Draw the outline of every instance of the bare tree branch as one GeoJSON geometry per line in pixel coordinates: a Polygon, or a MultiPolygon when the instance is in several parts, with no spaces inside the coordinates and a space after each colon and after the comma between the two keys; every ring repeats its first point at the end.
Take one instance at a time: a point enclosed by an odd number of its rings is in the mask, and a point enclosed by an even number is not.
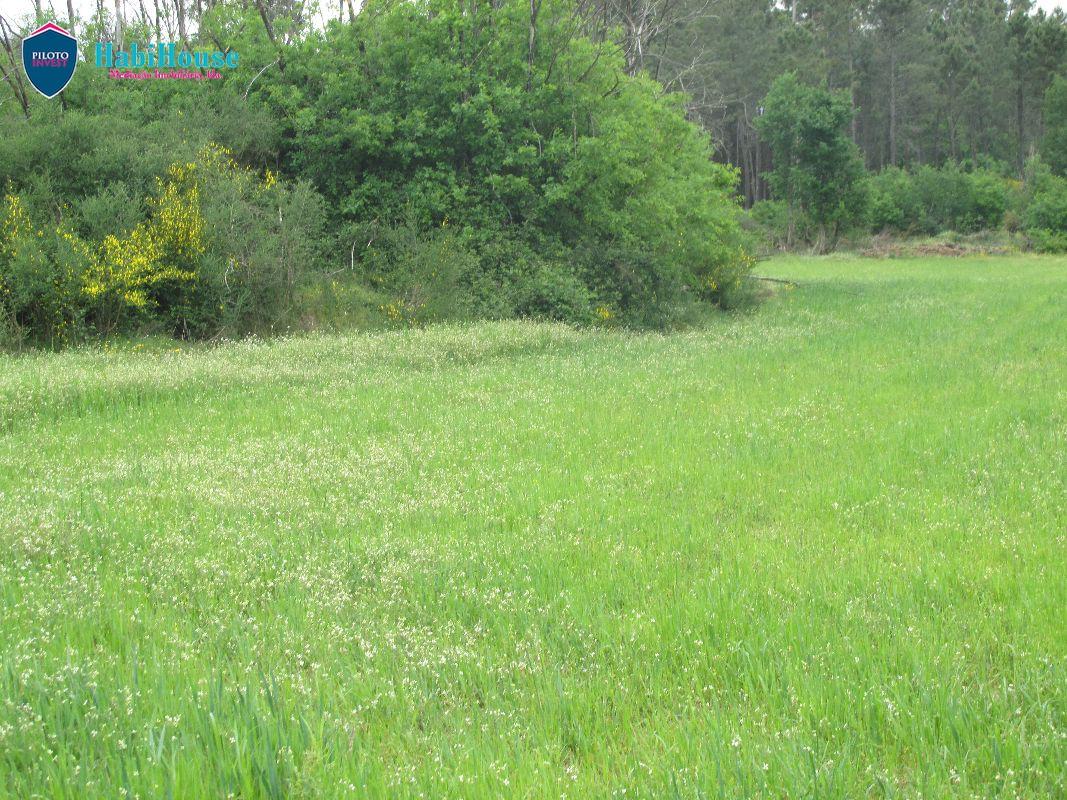
{"type": "Polygon", "coordinates": [[[15,97],[19,102],[27,119],[30,117],[28,92],[22,78],[19,61],[15,56],[12,40],[18,38],[4,17],[0,14],[0,42],[8,58],[9,66],[6,70],[2,63],[0,63],[0,76],[10,87],[15,97]]]}

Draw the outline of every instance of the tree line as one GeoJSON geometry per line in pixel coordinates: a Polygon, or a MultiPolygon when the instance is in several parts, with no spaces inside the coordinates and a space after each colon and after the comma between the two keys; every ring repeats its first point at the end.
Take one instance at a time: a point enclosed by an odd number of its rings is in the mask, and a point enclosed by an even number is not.
{"type": "MultiPolygon", "coordinates": [[[[744,194],[749,204],[769,196],[764,174],[770,166],[770,154],[755,125],[772,82],[780,75],[793,70],[808,82],[848,93],[852,115],[848,130],[870,169],[995,160],[1012,165],[1020,176],[1026,159],[1036,153],[1044,133],[1043,98],[1056,76],[1067,72],[1067,18],[1060,9],[1048,14],[1029,0],[860,0],[575,0],[571,8],[579,31],[597,41],[611,40],[621,48],[628,74],[644,71],[668,88],[687,94],[689,113],[712,134],[718,159],[742,169],[744,194]]],[[[218,0],[97,0],[97,12],[87,26],[107,40],[122,41],[129,27],[188,44],[198,39],[221,46],[219,19],[238,13],[218,0]]],[[[284,47],[329,20],[354,21],[361,4],[348,0],[328,0],[320,5],[292,0],[244,0],[234,5],[255,15],[271,43],[284,47]]],[[[536,48],[543,0],[530,0],[527,9],[528,49],[536,48]]],[[[46,16],[41,0],[34,0],[38,19],[46,16]]],[[[8,40],[14,33],[10,21],[0,29],[8,40]]]]}
{"type": "Polygon", "coordinates": [[[769,144],[758,134],[758,118],[774,79],[793,70],[808,83],[846,93],[851,113],[847,131],[869,169],[1002,161],[1021,176],[1026,159],[1038,152],[1045,131],[1042,113],[1046,94],[1055,77],[1067,71],[1067,22],[1062,11],[1047,14],[1027,0],[941,0],[932,3],[919,0],[813,0],[779,3],[762,0],[693,0],[689,14],[672,8],[669,0],[648,0],[679,19],[645,46],[645,63],[665,84],[685,91],[693,98],[692,112],[715,137],[720,158],[742,168],[744,196],[749,204],[770,196],[765,174],[771,166],[769,144]]]}

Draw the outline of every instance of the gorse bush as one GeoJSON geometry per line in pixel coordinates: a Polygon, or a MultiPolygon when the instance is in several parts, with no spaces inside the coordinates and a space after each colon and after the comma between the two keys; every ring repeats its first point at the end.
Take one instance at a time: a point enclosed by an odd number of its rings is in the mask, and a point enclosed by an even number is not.
{"type": "MultiPolygon", "coordinates": [[[[419,325],[446,319],[499,319],[515,317],[586,323],[596,321],[594,295],[584,281],[580,258],[575,250],[562,248],[554,255],[532,247],[526,238],[504,230],[482,240],[446,225],[424,231],[409,217],[402,224],[389,226],[374,224],[355,229],[356,242],[367,241],[357,263],[361,280],[384,298],[378,307],[388,322],[395,325],[419,325]]],[[[617,312],[599,315],[600,320],[614,319],[617,312]]]]}
{"type": "Polygon", "coordinates": [[[380,309],[391,324],[420,325],[443,320],[464,318],[473,315],[469,295],[464,290],[464,284],[477,269],[478,262],[464,236],[444,226],[425,231],[409,218],[404,224],[392,226],[368,225],[356,230],[357,239],[366,238],[367,243],[360,258],[361,279],[386,298],[380,309]]]}
{"type": "Polygon", "coordinates": [[[9,193],[4,199],[0,237],[0,328],[7,343],[65,344],[91,334],[154,330],[185,337],[247,332],[267,328],[286,315],[296,284],[316,258],[315,244],[321,232],[321,201],[303,185],[289,186],[268,172],[265,178],[238,166],[223,147],[207,146],[193,160],[171,164],[157,180],[154,191],[138,205],[147,214],[128,230],[106,234],[98,243],[83,239],[75,230],[76,213],[69,205],[58,209],[69,214],[58,225],[35,221],[23,195],[9,193]]]}
{"type": "Polygon", "coordinates": [[[48,224],[32,219],[25,200],[19,194],[7,193],[0,208],[0,343],[19,344],[32,340],[54,346],[67,343],[77,337],[85,311],[85,298],[82,292],[86,269],[92,261],[92,249],[64,224],[48,224]]]}
{"type": "Polygon", "coordinates": [[[166,177],[158,180],[158,193],[147,201],[151,216],[123,236],[109,235],[104,238],[97,255],[86,267],[84,291],[90,302],[90,316],[101,332],[108,333],[123,326],[131,316],[157,317],[173,326],[184,326],[194,304],[191,296],[196,290],[198,264],[205,251],[204,236],[204,221],[200,208],[200,190],[196,162],[169,166],[166,177]]]}
{"type": "Polygon", "coordinates": [[[201,210],[205,224],[205,253],[198,268],[199,316],[196,320],[195,335],[211,334],[219,330],[236,333],[267,332],[289,326],[302,311],[296,302],[299,287],[321,271],[325,224],[323,200],[306,181],[287,181],[268,169],[263,175],[238,165],[230,152],[209,147],[201,169],[202,191],[201,210]]]}

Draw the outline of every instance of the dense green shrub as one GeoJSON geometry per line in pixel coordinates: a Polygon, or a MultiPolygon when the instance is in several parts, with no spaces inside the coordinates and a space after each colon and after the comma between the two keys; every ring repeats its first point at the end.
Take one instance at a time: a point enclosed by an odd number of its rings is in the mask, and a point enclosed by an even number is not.
{"type": "Polygon", "coordinates": [[[903,233],[916,233],[922,228],[925,215],[911,175],[903,169],[891,167],[871,176],[869,180],[870,192],[869,218],[872,231],[879,232],[888,230],[903,233]]]}
{"type": "MultiPolygon", "coordinates": [[[[565,261],[539,259],[531,263],[531,268],[510,285],[513,316],[583,323],[594,321],[594,296],[576,273],[565,261]]],[[[602,304],[598,308],[601,320],[606,321],[615,318],[615,312],[602,304]]]]}
{"type": "Polygon", "coordinates": [[[358,267],[360,278],[385,299],[381,309],[387,319],[396,324],[424,324],[440,320],[462,318],[470,315],[469,298],[463,290],[465,281],[476,271],[477,262],[467,238],[446,226],[431,230],[423,230],[411,220],[411,212],[403,224],[385,226],[374,224],[352,227],[346,232],[355,245],[361,245],[358,267]]]}
{"type": "Polygon", "coordinates": [[[913,174],[913,183],[921,214],[917,229],[922,233],[932,234],[944,231],[972,232],[1000,227],[1008,204],[1008,191],[1003,179],[996,175],[984,172],[965,172],[957,167],[950,165],[939,169],[928,166],[921,167],[913,174]]]}
{"type": "Polygon", "coordinates": [[[358,278],[382,297],[381,312],[393,324],[418,325],[446,319],[523,317],[573,322],[594,322],[595,297],[582,278],[584,274],[572,250],[559,247],[555,253],[531,246],[527,237],[498,232],[478,242],[478,237],[444,226],[422,231],[409,215],[403,224],[392,226],[369,225],[349,227],[347,234],[361,250],[352,252],[358,278]]]}
{"type": "Polygon", "coordinates": [[[957,229],[962,232],[986,230],[994,230],[1002,225],[1009,202],[1009,185],[1000,174],[982,171],[970,172],[970,208],[968,214],[962,218],[957,229]]]}
{"type": "Polygon", "coordinates": [[[129,84],[120,89],[91,70],[82,70],[65,97],[66,103],[37,104],[29,121],[17,115],[0,114],[0,185],[19,198],[41,234],[33,248],[22,250],[18,261],[4,265],[4,281],[12,292],[2,311],[7,342],[64,343],[89,335],[131,330],[159,330],[182,335],[211,335],[220,331],[237,333],[266,325],[287,297],[272,297],[278,286],[262,263],[265,251],[283,243],[303,269],[315,264],[303,245],[322,217],[320,201],[307,198],[307,186],[291,197],[287,188],[275,189],[277,203],[257,194],[255,204],[221,206],[239,182],[233,169],[226,180],[204,174],[210,189],[197,188],[195,201],[174,195],[173,166],[195,162],[212,132],[221,131],[247,155],[263,155],[248,141],[271,142],[272,126],[263,114],[237,98],[223,99],[228,93],[191,89],[183,98],[164,81],[150,88],[129,84]],[[203,252],[194,255],[162,246],[161,222],[179,207],[203,222],[203,252]],[[280,208],[299,194],[310,208],[293,211],[281,232],[277,223],[280,208]],[[251,246],[256,252],[255,280],[245,280],[247,269],[234,270],[228,258],[239,255],[238,264],[249,264],[251,246]],[[26,298],[36,280],[35,300],[23,309],[12,311],[15,296],[26,298]],[[258,203],[258,226],[240,222],[258,203]],[[116,126],[137,131],[138,136],[116,136],[116,126]],[[82,245],[73,249],[66,237],[74,237],[82,245]],[[80,102],[93,106],[91,111],[74,107],[80,102]],[[59,270],[64,280],[48,276],[59,270]]]}
{"type": "Polygon", "coordinates": [[[1054,176],[1048,176],[1030,198],[1024,217],[1024,224],[1028,239],[1034,249],[1043,252],[1067,252],[1067,179],[1054,176]]]}
{"type": "Polygon", "coordinates": [[[595,298],[577,269],[573,250],[545,241],[537,243],[537,231],[506,229],[494,233],[479,244],[477,249],[478,269],[467,279],[466,290],[477,315],[488,318],[526,317],[583,323],[594,321],[595,298]]]}
{"type": "Polygon", "coordinates": [[[63,112],[58,103],[36,107],[31,121],[14,116],[0,114],[0,186],[9,185],[18,191],[27,193],[35,206],[48,197],[62,197],[73,204],[96,194],[107,198],[113,187],[121,184],[121,194],[112,199],[112,206],[120,215],[119,203],[126,196],[142,198],[153,189],[156,178],[164,173],[172,162],[190,160],[206,140],[194,121],[171,112],[144,123],[129,109],[119,118],[73,109],[63,112]],[[137,130],[137,136],[115,135],[115,125],[129,126],[137,130]],[[37,187],[46,187],[48,191],[37,191],[37,187]]]}
{"type": "Polygon", "coordinates": [[[1054,175],[1048,164],[1036,155],[1025,162],[1022,181],[1014,183],[1010,209],[1006,218],[1009,229],[1023,234],[1030,248],[1040,252],[1067,252],[1067,179],[1054,175]]]}
{"type": "Polygon", "coordinates": [[[773,250],[786,249],[789,245],[788,237],[789,231],[789,212],[785,202],[773,200],[764,200],[754,203],[748,210],[744,218],[744,224],[747,230],[754,233],[767,247],[773,250]]]}
{"type": "Polygon", "coordinates": [[[88,317],[98,331],[161,327],[164,331],[183,337],[270,330],[289,316],[296,285],[306,271],[315,264],[322,223],[321,200],[306,186],[289,187],[269,172],[263,177],[236,164],[228,150],[208,145],[193,160],[171,164],[146,202],[148,217],[122,236],[106,235],[86,272],[85,291],[91,302],[88,317]]]}
{"type": "Polygon", "coordinates": [[[258,91],[294,122],[288,132],[288,167],[313,181],[325,197],[337,228],[377,221],[384,228],[411,228],[437,241],[446,227],[469,246],[483,275],[468,275],[464,285],[473,287],[467,309],[474,314],[539,314],[581,320],[593,309],[610,304],[618,318],[639,320],[641,307],[686,294],[717,301],[746,265],[734,192],[737,172],[714,162],[708,137],[685,118],[683,102],[646,77],[628,77],[620,56],[552,21],[570,20],[573,7],[555,0],[541,6],[540,41],[529,52],[529,7],[515,0],[469,8],[448,0],[413,3],[371,3],[351,24],[335,25],[309,39],[284,73],[263,81],[258,91]],[[501,270],[492,262],[496,238],[523,251],[522,269],[501,270]],[[483,305],[485,286],[498,285],[498,298],[483,305]],[[566,256],[577,251],[602,254],[600,259],[566,256]]]}
{"type": "Polygon", "coordinates": [[[777,200],[766,200],[755,203],[749,210],[747,217],[747,224],[754,234],[772,250],[786,250],[791,247],[791,243],[811,241],[815,234],[815,230],[808,215],[801,209],[797,208],[791,210],[786,202],[777,200]]]}
{"type": "Polygon", "coordinates": [[[871,177],[869,183],[871,200],[869,214],[871,230],[875,232],[890,231],[907,234],[931,235],[948,231],[967,233],[999,228],[1002,224],[1009,205],[1010,194],[1007,181],[996,172],[982,171],[967,172],[958,167],[950,165],[942,168],[924,166],[913,172],[891,167],[871,177]]]}
{"type": "Polygon", "coordinates": [[[89,261],[90,249],[69,227],[33,217],[23,197],[9,192],[0,202],[0,345],[19,346],[30,341],[55,346],[76,340],[84,314],[84,297],[81,290],[83,274],[89,261]]]}
{"type": "Polygon", "coordinates": [[[1028,233],[1029,244],[1031,249],[1040,253],[1067,253],[1067,233],[1054,231],[1046,229],[1031,229],[1028,233]]]}
{"type": "MultiPolygon", "coordinates": [[[[735,169],[714,162],[709,137],[686,119],[684,100],[646,76],[630,76],[620,53],[581,34],[570,0],[540,3],[536,41],[530,41],[529,6],[518,0],[469,7],[454,0],[375,1],[348,23],[265,36],[258,10],[237,4],[211,4],[200,21],[200,35],[241,50],[243,66],[216,85],[169,81],[109,81],[103,70],[79,70],[60,103],[33,102],[29,121],[12,105],[0,112],[0,183],[30,212],[38,241],[4,256],[6,299],[0,309],[8,340],[69,341],[85,335],[145,330],[198,337],[274,329],[318,316],[363,316],[374,300],[383,319],[412,325],[445,318],[531,316],[580,322],[611,321],[637,325],[662,324],[679,307],[695,301],[730,302],[750,265],[739,223],[735,169]],[[210,141],[225,146],[226,158],[204,154],[210,141]]],[[[80,31],[86,41],[111,35],[99,18],[80,31]]],[[[152,32],[130,29],[131,41],[152,32]]]]}
{"type": "Polygon", "coordinates": [[[202,186],[201,212],[204,219],[205,252],[198,268],[200,303],[196,335],[209,335],[219,331],[236,334],[271,331],[289,325],[301,312],[296,300],[299,286],[320,271],[325,228],[324,202],[307,182],[287,182],[268,171],[263,175],[237,165],[229,152],[209,148],[201,158],[202,186]]]}

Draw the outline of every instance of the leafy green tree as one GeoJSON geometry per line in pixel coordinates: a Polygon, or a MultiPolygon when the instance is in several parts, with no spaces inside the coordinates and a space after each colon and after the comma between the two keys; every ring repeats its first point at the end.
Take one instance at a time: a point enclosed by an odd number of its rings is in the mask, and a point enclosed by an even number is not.
{"type": "MultiPolygon", "coordinates": [[[[841,232],[864,218],[866,209],[865,171],[857,149],[846,134],[852,114],[850,98],[846,90],[834,92],[803,84],[794,73],[788,73],[775,80],[764,102],[764,113],[756,122],[761,135],[769,144],[774,157],[774,168],[770,175],[771,185],[777,197],[786,202],[791,213],[802,210],[818,229],[817,249],[823,251],[834,248],[841,232]]],[[[789,238],[792,245],[793,233],[791,224],[789,238]]]]}

